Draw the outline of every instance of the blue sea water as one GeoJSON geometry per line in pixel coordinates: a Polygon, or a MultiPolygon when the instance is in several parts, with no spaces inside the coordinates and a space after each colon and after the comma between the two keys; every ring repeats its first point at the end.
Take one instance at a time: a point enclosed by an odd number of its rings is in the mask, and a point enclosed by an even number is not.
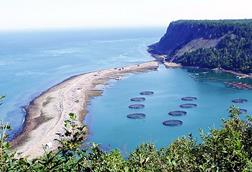
{"type": "MultiPolygon", "coordinates": [[[[123,80],[111,82],[105,89],[102,96],[93,99],[89,108],[89,113],[86,119],[90,129],[89,142],[94,142],[102,145],[105,149],[118,148],[127,155],[131,151],[138,145],[144,143],[154,143],[158,148],[166,146],[177,138],[191,134],[196,137],[199,142],[200,139],[199,134],[201,128],[207,133],[210,128],[220,128],[222,120],[228,117],[228,110],[230,106],[234,105],[241,108],[247,109],[250,114],[252,111],[252,90],[240,90],[226,87],[225,82],[240,82],[241,80],[230,74],[198,69],[167,69],[161,65],[158,71],[138,74],[133,74],[126,76],[123,80]],[[146,107],[143,109],[132,110],[127,106],[135,103],[130,101],[130,98],[140,96],[139,93],[146,90],[150,90],[155,93],[150,96],[145,96],[146,101],[142,102],[146,107]],[[182,120],[184,125],[176,127],[168,127],[161,124],[166,120],[182,120]],[[135,112],[146,113],[146,119],[128,119],[126,115],[135,112]],[[167,114],[171,111],[177,110],[184,110],[188,113],[184,116],[175,117],[167,114]],[[178,106],[185,103],[193,103],[197,104],[197,108],[183,109],[178,106]],[[248,99],[248,102],[243,104],[235,104],[231,101],[237,98],[243,98],[248,99]],[[186,96],[192,96],[197,97],[197,100],[190,102],[180,100],[186,96]]],[[[242,81],[251,84],[251,80],[243,79],[242,81]]],[[[247,115],[243,114],[242,119],[247,115]]]]}
{"type": "Polygon", "coordinates": [[[0,119],[10,123],[13,129],[13,133],[17,132],[22,126],[25,116],[23,109],[21,107],[25,106],[35,97],[53,85],[73,75],[103,69],[144,62],[152,59],[146,51],[148,45],[159,40],[164,31],[164,28],[126,28],[122,29],[108,29],[86,30],[62,30],[40,31],[4,32],[0,33],[0,95],[6,95],[4,103],[0,108],[0,119]]]}
{"type": "MultiPolygon", "coordinates": [[[[249,102],[238,105],[252,113],[252,92],[248,90],[240,90],[226,87],[224,82],[241,81],[232,75],[210,71],[186,68],[180,69],[167,69],[161,66],[158,71],[126,75],[121,81],[110,80],[101,96],[93,98],[88,107],[89,112],[84,122],[89,126],[89,133],[88,142],[95,142],[101,144],[105,149],[118,148],[127,154],[140,143],[154,143],[159,147],[165,146],[177,137],[191,133],[198,138],[199,128],[207,130],[214,127],[220,127],[221,119],[228,117],[227,108],[232,105],[231,100],[237,98],[247,98],[249,102]],[[182,110],[179,105],[185,103],[180,98],[185,96],[195,96],[199,99],[193,102],[199,106],[191,109],[186,109],[187,115],[179,117],[168,116],[168,112],[176,110],[182,110]],[[129,109],[128,105],[132,104],[129,98],[139,96],[139,92],[146,90],[154,91],[154,95],[146,96],[145,108],[136,110],[129,109]],[[183,121],[183,125],[178,127],[164,127],[161,122],[170,119],[177,119],[183,121]],[[133,120],[126,117],[128,113],[141,112],[146,113],[146,118],[141,120],[133,120]]],[[[12,135],[21,129],[25,116],[22,107],[27,105],[35,97],[53,85],[73,75],[108,68],[144,62],[152,59],[146,50],[147,46],[159,40],[165,30],[164,28],[141,28],[137,29],[89,30],[72,30],[44,31],[0,33],[0,95],[7,95],[4,103],[0,108],[0,119],[10,123],[14,129],[12,135]]],[[[250,83],[250,80],[241,80],[250,83]]]]}

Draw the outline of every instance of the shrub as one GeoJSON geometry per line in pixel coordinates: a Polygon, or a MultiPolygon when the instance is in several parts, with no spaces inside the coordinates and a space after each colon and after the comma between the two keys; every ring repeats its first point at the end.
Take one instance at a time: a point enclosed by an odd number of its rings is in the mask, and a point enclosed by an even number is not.
{"type": "Polygon", "coordinates": [[[197,172],[206,171],[222,171],[226,172],[235,171],[252,171],[252,118],[248,116],[245,121],[240,118],[240,112],[238,108],[232,107],[229,109],[230,115],[229,119],[223,121],[223,126],[219,129],[213,129],[208,133],[201,132],[202,141],[198,144],[191,135],[179,138],[166,147],[159,150],[152,144],[143,144],[139,146],[126,158],[123,157],[119,150],[114,150],[107,152],[103,151],[98,145],[94,144],[91,146],[83,145],[86,134],[86,127],[78,123],[74,114],[69,114],[69,120],[65,121],[64,133],[58,134],[60,136],[58,149],[54,151],[48,151],[45,145],[45,154],[35,159],[29,160],[25,158],[17,158],[16,153],[12,151],[8,142],[6,141],[7,137],[7,132],[10,128],[9,124],[0,123],[0,172],[13,171],[14,172],[39,171],[43,172],[52,171],[59,171],[63,172],[74,171],[115,172],[119,171],[130,172],[158,171],[169,172],[180,172],[193,171],[197,172]]]}

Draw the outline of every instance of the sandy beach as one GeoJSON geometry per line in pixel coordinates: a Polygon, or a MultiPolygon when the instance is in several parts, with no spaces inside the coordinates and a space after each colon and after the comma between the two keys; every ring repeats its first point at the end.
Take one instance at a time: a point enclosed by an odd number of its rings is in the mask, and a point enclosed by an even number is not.
{"type": "Polygon", "coordinates": [[[182,67],[182,65],[178,63],[166,61],[167,55],[155,54],[151,53],[152,57],[153,57],[158,61],[163,64],[165,64],[163,65],[167,68],[177,68],[182,67]]]}
{"type": "Polygon", "coordinates": [[[164,62],[165,67],[168,68],[175,68],[182,67],[182,65],[177,63],[171,62],[164,62]]]}
{"type": "Polygon", "coordinates": [[[56,85],[44,92],[36,98],[28,105],[26,119],[22,133],[15,138],[11,143],[15,151],[21,153],[20,157],[27,156],[32,159],[43,154],[43,145],[49,144],[52,151],[57,147],[57,143],[53,140],[57,138],[56,132],[62,132],[64,126],[64,122],[68,117],[68,113],[75,113],[81,123],[87,112],[87,106],[88,102],[91,97],[100,95],[103,92],[96,87],[99,85],[104,85],[108,80],[113,79],[119,80],[124,74],[133,73],[144,72],[157,69],[159,65],[157,61],[146,62],[146,63],[118,68],[108,69],[74,76],[56,85]]]}

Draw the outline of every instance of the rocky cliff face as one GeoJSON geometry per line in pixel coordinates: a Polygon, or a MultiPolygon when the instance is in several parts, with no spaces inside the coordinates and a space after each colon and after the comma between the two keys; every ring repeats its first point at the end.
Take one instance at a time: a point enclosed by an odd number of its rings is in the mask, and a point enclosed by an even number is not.
{"type": "Polygon", "coordinates": [[[167,61],[173,61],[188,66],[195,66],[212,68],[219,67],[247,73],[252,71],[252,20],[181,20],[170,23],[170,24],[164,36],[160,40],[159,42],[149,46],[149,52],[154,55],[165,55],[167,61]]]}
{"type": "Polygon", "coordinates": [[[180,21],[171,22],[165,34],[160,40],[159,42],[150,46],[150,51],[153,53],[170,55],[175,53],[175,51],[181,48],[188,43],[193,40],[201,39],[208,40],[221,38],[223,36],[230,30],[234,27],[233,26],[229,26],[217,27],[213,24],[207,24],[206,22],[202,21],[178,20],[180,21]]]}

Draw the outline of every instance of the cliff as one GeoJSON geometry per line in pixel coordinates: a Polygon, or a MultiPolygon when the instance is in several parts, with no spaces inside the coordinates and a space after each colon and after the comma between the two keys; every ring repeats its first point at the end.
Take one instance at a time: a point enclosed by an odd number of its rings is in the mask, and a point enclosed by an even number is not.
{"type": "Polygon", "coordinates": [[[149,46],[149,52],[154,55],[163,55],[166,61],[180,63],[185,66],[195,66],[211,68],[221,67],[222,68],[239,72],[248,73],[252,73],[252,20],[178,20],[180,21],[171,22],[164,36],[160,40],[159,42],[149,46]]]}

